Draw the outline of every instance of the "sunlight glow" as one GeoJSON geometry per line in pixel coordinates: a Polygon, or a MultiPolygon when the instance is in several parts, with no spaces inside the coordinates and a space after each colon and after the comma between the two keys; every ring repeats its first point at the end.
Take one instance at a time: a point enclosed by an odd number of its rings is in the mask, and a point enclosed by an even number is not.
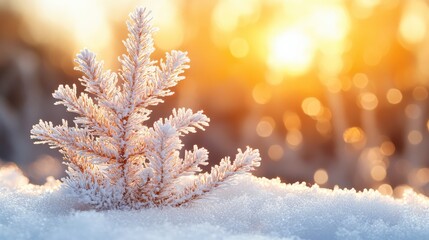
{"type": "Polygon", "coordinates": [[[60,0],[41,0],[37,6],[36,4],[37,9],[35,11],[46,25],[66,31],[74,38],[80,49],[83,46],[93,49],[97,52],[110,44],[111,37],[111,33],[104,10],[98,2],[81,0],[70,1],[60,0]],[[64,28],[64,26],[71,26],[68,28],[64,28]]]}
{"type": "Polygon", "coordinates": [[[419,182],[421,184],[425,184],[429,183],[429,168],[421,168],[417,171],[416,178],[419,182]]]}
{"type": "Polygon", "coordinates": [[[423,41],[427,32],[427,17],[428,8],[424,2],[420,1],[408,1],[401,20],[400,22],[399,29],[400,38],[408,44],[417,44],[423,41]]]}
{"type": "Polygon", "coordinates": [[[246,39],[240,38],[234,38],[230,43],[229,45],[230,51],[233,56],[237,58],[243,58],[247,56],[249,51],[249,45],[246,39]]]}
{"type": "Polygon", "coordinates": [[[349,26],[349,22],[348,17],[346,10],[342,6],[338,5],[330,5],[328,4],[319,6],[313,11],[309,19],[310,23],[314,25],[314,31],[316,35],[320,40],[333,42],[337,42],[343,40],[347,34],[349,26]]]}
{"type": "Polygon", "coordinates": [[[154,24],[160,30],[154,34],[155,45],[160,49],[168,51],[172,49],[179,48],[183,42],[185,37],[185,33],[183,20],[179,9],[180,3],[179,1],[169,0],[160,0],[152,2],[150,8],[154,14],[154,24]]]}
{"type": "Polygon", "coordinates": [[[287,74],[293,76],[303,75],[310,70],[318,52],[323,53],[327,61],[322,61],[321,69],[331,75],[337,75],[343,68],[343,63],[341,55],[344,51],[344,41],[350,29],[350,20],[348,14],[344,5],[338,2],[308,4],[308,2],[303,1],[294,3],[301,9],[300,14],[287,13],[292,17],[285,26],[283,22],[278,21],[273,23],[275,31],[269,42],[269,51],[267,61],[268,65],[273,69],[281,69],[287,74]],[[327,62],[330,64],[322,64],[327,62]]]}
{"type": "Polygon", "coordinates": [[[220,0],[216,5],[212,14],[212,22],[215,27],[223,32],[231,32],[235,30],[242,22],[251,22],[257,20],[259,16],[259,8],[260,2],[257,0],[220,0]]]}

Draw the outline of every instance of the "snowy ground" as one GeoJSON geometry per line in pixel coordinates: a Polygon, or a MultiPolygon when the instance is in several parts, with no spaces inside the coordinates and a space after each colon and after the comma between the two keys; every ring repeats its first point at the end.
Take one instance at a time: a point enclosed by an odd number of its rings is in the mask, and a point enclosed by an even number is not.
{"type": "Polygon", "coordinates": [[[240,177],[234,185],[218,190],[208,199],[201,200],[186,208],[151,209],[136,211],[114,211],[98,212],[91,210],[77,210],[82,208],[76,201],[65,197],[55,180],[42,187],[28,184],[28,180],[14,167],[0,170],[0,239],[176,239],[429,239],[429,199],[408,191],[403,199],[397,200],[383,196],[374,191],[356,192],[352,190],[330,190],[317,187],[308,187],[304,184],[284,184],[276,180],[270,180],[247,176],[240,177]]]}

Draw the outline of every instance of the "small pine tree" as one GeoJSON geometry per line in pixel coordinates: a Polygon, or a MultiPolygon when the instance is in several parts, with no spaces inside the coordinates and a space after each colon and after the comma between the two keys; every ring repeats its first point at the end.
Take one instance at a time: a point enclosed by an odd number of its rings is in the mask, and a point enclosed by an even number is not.
{"type": "Polygon", "coordinates": [[[122,68],[118,73],[103,70],[103,62],[97,62],[95,54],[85,49],[78,54],[75,62],[79,65],[75,68],[84,74],[80,81],[86,90],[78,96],[76,86],[60,85],[53,95],[57,102],[78,115],[74,121],[74,126],[70,126],[64,119],[61,125],[55,126],[50,122],[41,121],[31,129],[31,139],[37,139],[36,143],[47,143],[53,148],[59,148],[68,166],[68,177],[64,179],[64,187],[77,197],[84,203],[92,205],[95,209],[120,209],[129,208],[134,209],[165,206],[182,206],[211,192],[217,187],[227,182],[235,175],[249,171],[260,165],[259,152],[248,147],[243,153],[239,148],[235,161],[231,163],[228,157],[221,160],[220,165],[213,167],[210,173],[201,173],[200,165],[207,165],[208,153],[206,149],[194,146],[192,151],[185,151],[183,158],[178,155],[183,145],[179,137],[208,126],[209,118],[200,111],[195,113],[188,109],[173,109],[171,117],[157,120],[152,127],[144,125],[152,111],[148,108],[163,102],[162,98],[174,94],[170,89],[185,77],[180,75],[187,69],[189,60],[186,52],[174,51],[166,54],[165,62],[161,60],[159,66],[150,57],[154,50],[152,34],[156,30],[151,26],[150,12],[138,7],[131,15],[127,24],[129,32],[128,37],[124,42],[127,52],[119,58],[122,68]],[[191,180],[183,180],[187,175],[195,175],[191,180]]]}

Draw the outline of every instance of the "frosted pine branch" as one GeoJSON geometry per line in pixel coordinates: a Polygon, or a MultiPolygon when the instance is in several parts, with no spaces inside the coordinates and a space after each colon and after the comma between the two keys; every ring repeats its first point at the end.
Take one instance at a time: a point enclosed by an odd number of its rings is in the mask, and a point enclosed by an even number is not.
{"type": "Polygon", "coordinates": [[[204,165],[202,166],[208,165],[208,152],[207,150],[203,148],[198,148],[195,144],[194,146],[194,150],[192,151],[185,151],[185,155],[183,161],[183,163],[178,171],[176,172],[178,176],[194,175],[193,174],[199,172],[203,171],[202,170],[199,166],[200,165],[204,165]]]}
{"type": "Polygon", "coordinates": [[[175,109],[174,108],[172,114],[169,118],[164,121],[168,122],[167,121],[173,126],[182,134],[187,134],[191,132],[193,133],[196,132],[196,128],[202,129],[203,131],[205,126],[208,126],[210,119],[200,111],[196,113],[193,113],[192,110],[188,109],[181,108],[177,110],[175,109]]]}
{"type": "Polygon", "coordinates": [[[32,130],[33,138],[40,139],[35,143],[48,143],[53,149],[58,147],[65,150],[77,152],[85,155],[94,162],[106,162],[117,157],[117,151],[114,147],[106,141],[103,141],[99,138],[97,139],[90,135],[87,130],[73,127],[68,127],[67,121],[63,121],[63,124],[58,126],[53,126],[52,122],[46,122],[40,121],[39,124],[35,125],[32,130]]]}
{"type": "Polygon", "coordinates": [[[228,157],[223,159],[219,165],[212,167],[211,173],[201,173],[200,165],[208,165],[208,151],[195,145],[192,151],[185,151],[182,158],[180,152],[184,145],[181,140],[184,135],[202,130],[209,125],[210,119],[201,111],[195,112],[184,108],[174,109],[169,117],[160,119],[151,126],[144,125],[151,115],[151,107],[163,102],[163,98],[173,94],[172,88],[184,79],[184,70],[188,68],[189,59],[186,52],[172,51],[166,54],[165,60],[156,61],[151,59],[151,54],[155,51],[152,35],[156,29],[151,24],[150,12],[142,8],[137,8],[130,16],[127,26],[129,31],[128,38],[123,42],[127,52],[119,58],[122,67],[119,73],[103,70],[103,62],[97,62],[95,54],[86,49],[77,54],[75,62],[78,66],[74,68],[84,74],[79,80],[86,92],[78,94],[76,86],[60,85],[53,95],[58,104],[64,105],[67,110],[78,115],[74,120],[75,126],[70,127],[64,119],[61,125],[55,126],[50,122],[42,121],[32,127],[31,138],[36,139],[36,143],[45,143],[54,148],[59,148],[66,161],[68,178],[63,179],[65,189],[85,203],[97,209],[135,209],[148,207],[181,206],[203,197],[220,186],[228,184],[235,175],[245,173],[260,165],[259,151],[248,148],[245,152],[239,151],[234,162],[230,161],[228,157]],[[197,174],[191,185],[184,177],[197,174]]]}

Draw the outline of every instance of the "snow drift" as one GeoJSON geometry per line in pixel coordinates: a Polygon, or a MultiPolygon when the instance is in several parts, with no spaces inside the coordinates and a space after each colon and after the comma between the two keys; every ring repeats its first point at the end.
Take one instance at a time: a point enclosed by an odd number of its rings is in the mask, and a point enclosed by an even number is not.
{"type": "Polygon", "coordinates": [[[406,192],[402,199],[394,199],[372,190],[362,192],[338,189],[330,190],[316,186],[308,187],[305,183],[285,184],[276,179],[272,180],[250,176],[242,176],[237,178],[232,186],[215,190],[208,199],[202,199],[187,207],[172,208],[168,207],[128,211],[114,210],[98,212],[78,203],[77,199],[69,198],[61,188],[61,182],[50,179],[43,187],[30,184],[17,167],[10,166],[0,170],[0,239],[185,239],[429,239],[429,199],[412,191],[406,192]]]}

